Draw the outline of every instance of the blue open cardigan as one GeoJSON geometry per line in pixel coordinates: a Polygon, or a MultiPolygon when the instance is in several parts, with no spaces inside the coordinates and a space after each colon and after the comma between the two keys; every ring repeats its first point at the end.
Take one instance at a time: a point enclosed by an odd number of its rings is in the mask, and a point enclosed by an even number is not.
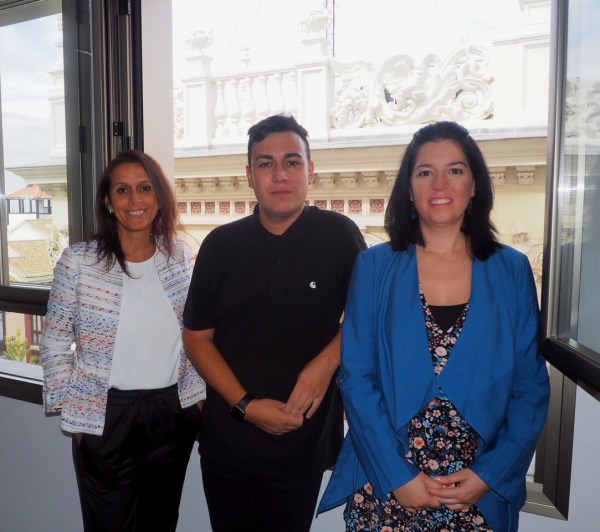
{"type": "Polygon", "coordinates": [[[343,503],[367,482],[371,483],[377,496],[385,499],[388,493],[412,480],[420,471],[404,458],[408,448],[407,423],[442,389],[481,438],[477,455],[470,468],[489,485],[492,491],[477,503],[482,512],[497,513],[499,503],[508,513],[503,521],[511,524],[510,530],[516,530],[519,510],[526,498],[525,476],[545,419],[549,394],[548,374],[544,361],[538,353],[538,307],[533,276],[526,256],[509,247],[501,247],[487,261],[473,260],[470,306],[461,334],[443,371],[437,377],[433,370],[420,300],[415,245],[403,252],[394,251],[389,244],[382,244],[360,253],[355,264],[343,323],[340,380],[349,429],[332,477],[319,506],[320,513],[343,503]]]}

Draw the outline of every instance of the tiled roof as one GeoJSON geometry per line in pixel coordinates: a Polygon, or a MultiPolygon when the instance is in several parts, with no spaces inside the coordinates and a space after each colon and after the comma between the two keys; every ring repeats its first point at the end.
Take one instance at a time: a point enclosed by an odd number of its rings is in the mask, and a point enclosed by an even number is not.
{"type": "Polygon", "coordinates": [[[50,218],[45,218],[41,219],[25,219],[9,227],[8,232],[8,242],[18,240],[44,240],[50,237],[53,224],[53,220],[50,218]]]}
{"type": "Polygon", "coordinates": [[[25,187],[10,194],[6,195],[6,199],[52,199],[52,196],[46,192],[38,185],[30,184],[25,187]]]}
{"type": "Polygon", "coordinates": [[[53,272],[53,266],[50,261],[48,250],[48,243],[44,240],[32,240],[28,241],[16,241],[8,242],[10,282],[46,284],[52,282],[53,272]]]}
{"type": "Polygon", "coordinates": [[[53,264],[50,259],[48,245],[52,232],[52,219],[29,219],[20,222],[8,231],[8,244],[9,276],[11,282],[37,284],[46,284],[51,283],[53,276],[53,264]]]}

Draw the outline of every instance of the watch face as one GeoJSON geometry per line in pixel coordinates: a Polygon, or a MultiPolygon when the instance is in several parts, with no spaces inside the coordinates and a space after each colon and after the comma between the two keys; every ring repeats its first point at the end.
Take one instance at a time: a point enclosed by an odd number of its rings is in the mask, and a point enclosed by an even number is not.
{"type": "Polygon", "coordinates": [[[233,406],[231,410],[231,414],[233,418],[239,421],[243,421],[245,415],[245,411],[237,404],[233,406]]]}
{"type": "Polygon", "coordinates": [[[240,422],[244,420],[245,415],[247,406],[254,399],[250,394],[246,394],[240,401],[231,408],[231,414],[234,418],[240,422]]]}

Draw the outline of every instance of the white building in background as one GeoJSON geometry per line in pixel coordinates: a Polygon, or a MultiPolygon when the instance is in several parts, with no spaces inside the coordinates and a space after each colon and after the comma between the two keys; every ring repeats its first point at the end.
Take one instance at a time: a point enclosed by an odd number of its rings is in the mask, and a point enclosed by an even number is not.
{"type": "MultiPolygon", "coordinates": [[[[370,244],[386,240],[382,223],[387,201],[404,147],[421,124],[442,119],[456,120],[466,126],[481,146],[492,175],[496,198],[493,216],[504,243],[514,243],[512,227],[526,226],[528,242],[542,242],[544,226],[550,13],[550,0],[517,0],[523,17],[512,35],[485,45],[465,42],[443,54],[423,52],[419,57],[400,53],[373,61],[341,62],[331,55],[331,18],[325,11],[313,11],[297,22],[300,29],[286,65],[253,68],[252,49],[244,46],[237,66],[230,72],[212,73],[212,33],[199,29],[186,35],[186,50],[180,77],[174,88],[175,189],[179,212],[194,249],[212,228],[250,214],[255,204],[254,192],[247,186],[245,171],[248,127],[271,114],[290,112],[309,130],[312,155],[315,165],[315,182],[309,192],[307,203],[349,215],[359,226],[370,244]]],[[[51,197],[54,230],[49,233],[48,247],[66,246],[66,185],[62,59],[48,71],[54,83],[48,95],[53,123],[53,143],[46,164],[10,169],[29,185],[36,185],[51,197]]],[[[427,38],[419,46],[427,47],[427,38]]]]}
{"type": "Polygon", "coordinates": [[[252,49],[244,48],[238,70],[227,73],[212,74],[211,32],[197,30],[187,40],[187,53],[180,85],[175,87],[175,185],[179,212],[195,247],[212,228],[251,213],[255,203],[253,191],[247,186],[245,171],[248,127],[271,114],[290,112],[309,130],[312,155],[315,165],[315,182],[308,194],[308,204],[349,215],[359,226],[370,244],[384,240],[383,215],[404,147],[421,124],[446,118],[464,124],[481,146],[493,177],[496,199],[493,217],[504,242],[512,244],[514,224],[527,227],[530,242],[543,241],[549,65],[550,1],[519,0],[524,19],[513,35],[485,46],[465,43],[443,55],[424,53],[422,57],[398,54],[372,62],[341,63],[331,56],[327,29],[332,22],[325,12],[313,11],[299,22],[298,54],[286,67],[252,69],[252,49]]]}
{"type": "MultiPolygon", "coordinates": [[[[494,216],[504,241],[526,250],[537,246],[542,239],[546,146],[546,97],[548,90],[549,1],[507,0],[506,5],[519,4],[524,19],[515,34],[484,46],[491,89],[492,114],[485,118],[462,119],[482,146],[494,178],[496,197],[494,216]]],[[[199,241],[210,228],[243,215],[234,211],[237,206],[248,211],[254,194],[244,186],[245,142],[244,130],[236,137],[226,133],[215,139],[217,119],[235,126],[235,104],[228,109],[224,120],[216,101],[216,82],[223,81],[223,94],[232,92],[234,83],[225,86],[228,79],[236,79],[236,73],[252,71],[253,60],[229,70],[218,67],[216,53],[206,80],[188,69],[175,95],[178,112],[175,176],[179,207],[195,241],[199,241]],[[214,98],[193,136],[183,117],[201,118],[202,95],[214,98]],[[184,99],[186,86],[197,76],[199,98],[184,99]],[[203,134],[210,140],[204,143],[184,141],[203,134]]],[[[336,62],[329,60],[328,73],[334,84],[329,96],[311,93],[310,106],[297,104],[296,115],[309,127],[319,180],[311,191],[309,203],[324,199],[328,208],[348,207],[349,215],[358,220],[371,242],[382,238],[380,213],[370,213],[365,199],[383,199],[384,208],[389,192],[388,178],[395,173],[403,148],[419,123],[344,126],[334,121],[330,112],[325,134],[313,127],[323,115],[315,113],[323,104],[334,110],[335,93],[344,72],[338,72],[336,62]],[[361,213],[349,212],[360,205],[361,213]],[[349,200],[362,200],[351,205],[349,200]]],[[[3,428],[2,447],[11,450],[2,464],[12,480],[5,502],[4,521],[37,523],[51,521],[57,513],[20,502],[28,500],[32,478],[50,494],[57,481],[62,487],[59,503],[69,510],[53,521],[63,524],[64,518],[78,511],[76,488],[70,469],[70,454],[56,444],[56,420],[42,419],[38,406],[0,396],[3,428]],[[48,460],[32,460],[41,444],[48,460]]],[[[593,443],[599,441],[600,412],[597,393],[578,386],[577,397],[563,394],[574,394],[575,383],[561,378],[554,406],[563,412],[551,419],[553,428],[567,426],[560,436],[560,473],[566,464],[571,479],[569,520],[521,512],[521,530],[533,531],[597,530],[597,517],[594,510],[598,457],[593,443]],[[574,428],[569,429],[571,411],[575,412],[574,428]]],[[[597,88],[585,86],[585,80],[567,80],[567,108],[573,124],[586,124],[594,129],[591,143],[598,139],[597,88]],[[578,117],[587,113],[587,120],[578,117]]],[[[192,460],[183,496],[180,522],[182,530],[197,530],[199,526],[209,527],[196,460],[192,460]]],[[[19,169],[19,175],[27,174],[26,183],[45,183],[43,189],[53,188],[53,219],[59,220],[54,204],[67,193],[58,157],[44,169],[32,166],[19,169]]],[[[315,530],[337,530],[344,526],[339,511],[322,515],[315,523],[315,530]]],[[[258,68],[267,78],[279,72],[314,66],[309,60],[296,59],[286,68],[258,68]]],[[[451,49],[433,52],[442,62],[453,55],[451,49]]],[[[148,12],[153,4],[166,10],[164,0],[148,0],[148,12]]],[[[423,56],[407,50],[415,64],[422,64],[423,56]]],[[[155,36],[162,30],[161,20],[151,26],[155,36]]],[[[361,84],[353,78],[351,89],[362,91],[361,84]]],[[[427,28],[423,28],[421,45],[429,40],[427,28]]],[[[270,96],[268,112],[278,108],[270,96]]],[[[385,63],[383,55],[370,72],[385,63]]],[[[211,56],[211,47],[196,55],[211,56]]],[[[5,315],[7,322],[22,315],[5,315]]],[[[548,490],[556,489],[553,476],[548,490]]],[[[539,505],[534,488],[533,506],[539,505]]],[[[249,47],[246,57],[252,59],[253,51],[249,47]]],[[[587,317],[593,328],[594,313],[587,317]]],[[[296,77],[296,91],[303,89],[296,77]]],[[[438,0],[441,6],[455,3],[438,0]]],[[[305,46],[298,37],[298,49],[305,46]]],[[[297,3],[279,2],[287,7],[297,3]]]]}

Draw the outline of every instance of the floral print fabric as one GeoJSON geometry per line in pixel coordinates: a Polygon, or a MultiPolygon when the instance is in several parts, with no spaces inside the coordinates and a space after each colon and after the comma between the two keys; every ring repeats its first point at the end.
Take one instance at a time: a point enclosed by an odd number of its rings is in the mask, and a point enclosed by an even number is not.
{"type": "MultiPolygon", "coordinates": [[[[439,394],[420,412],[411,421],[408,428],[410,450],[406,458],[430,476],[441,476],[453,473],[469,466],[475,456],[478,443],[478,435],[460,415],[441,389],[439,394]]],[[[408,512],[389,494],[387,500],[382,500],[374,496],[371,485],[367,484],[355,494],[344,510],[347,531],[376,531],[387,532],[432,531],[440,532],[453,531],[473,531],[492,532],[480,510],[474,506],[465,511],[453,511],[443,506],[438,509],[425,509],[412,514],[408,512]]],[[[468,303],[452,327],[445,331],[439,328],[421,290],[420,295],[433,365],[436,376],[441,373],[459,336],[468,312],[468,303]]]]}

